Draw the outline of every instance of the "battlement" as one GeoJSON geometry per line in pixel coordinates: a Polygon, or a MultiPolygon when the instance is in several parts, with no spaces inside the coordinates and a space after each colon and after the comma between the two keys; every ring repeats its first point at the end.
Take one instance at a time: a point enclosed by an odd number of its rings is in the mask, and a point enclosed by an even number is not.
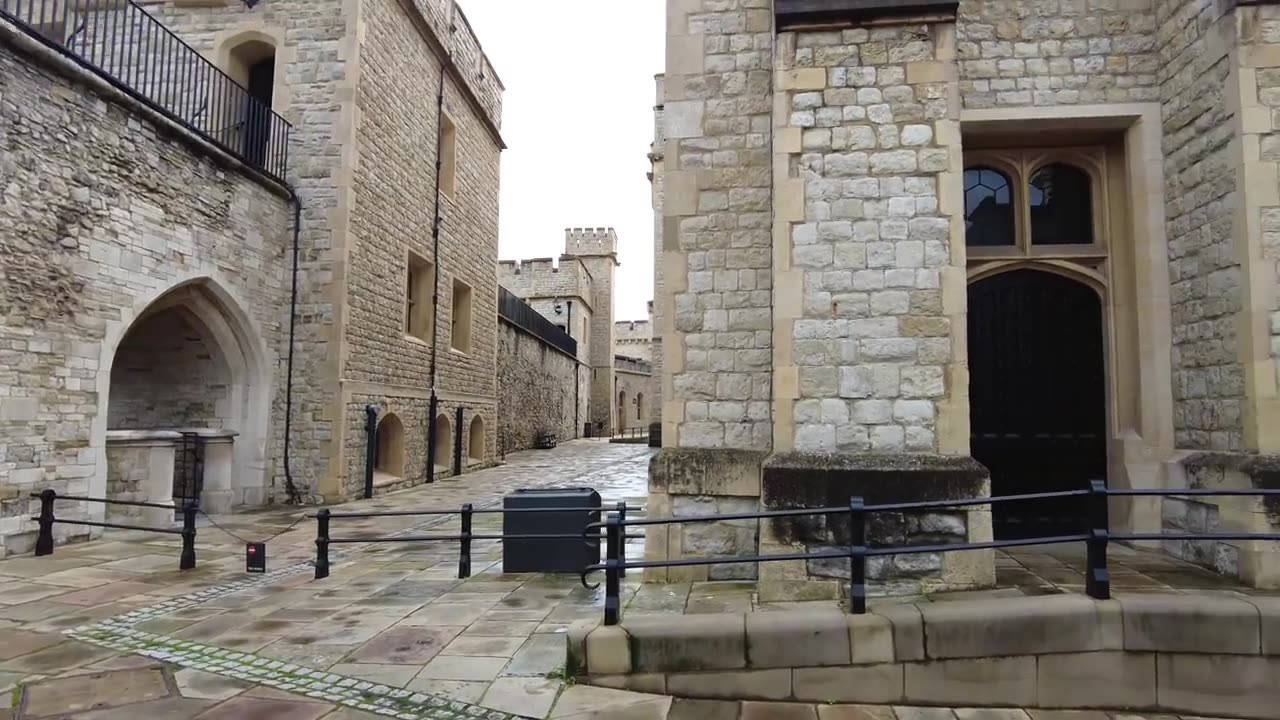
{"type": "Polygon", "coordinates": [[[616,341],[649,341],[652,336],[651,324],[649,320],[623,320],[614,322],[615,334],[616,341]]]}
{"type": "Polygon", "coordinates": [[[522,260],[499,260],[497,267],[498,283],[520,298],[526,300],[537,298],[581,298],[589,304],[592,297],[592,279],[590,274],[577,258],[561,257],[558,265],[555,258],[546,257],[522,260]]]}
{"type": "Polygon", "coordinates": [[[600,227],[596,228],[565,228],[565,253],[569,255],[584,256],[616,256],[618,239],[615,229],[611,227],[600,227]]]}

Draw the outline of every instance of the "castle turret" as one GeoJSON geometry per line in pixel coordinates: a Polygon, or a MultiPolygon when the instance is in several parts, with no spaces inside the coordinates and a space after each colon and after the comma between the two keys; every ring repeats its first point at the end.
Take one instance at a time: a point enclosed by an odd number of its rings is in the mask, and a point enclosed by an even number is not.
{"type": "Polygon", "coordinates": [[[613,281],[617,262],[618,236],[613,228],[565,228],[565,254],[577,257],[591,274],[593,291],[589,364],[592,372],[592,383],[590,419],[593,424],[605,429],[612,426],[615,413],[616,398],[614,390],[613,354],[614,342],[613,281]]]}

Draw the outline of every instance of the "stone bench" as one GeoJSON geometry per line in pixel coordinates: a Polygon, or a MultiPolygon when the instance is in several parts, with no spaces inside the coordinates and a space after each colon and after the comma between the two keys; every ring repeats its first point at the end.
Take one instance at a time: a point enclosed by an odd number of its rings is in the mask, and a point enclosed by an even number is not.
{"type": "Polygon", "coordinates": [[[1152,594],[1105,601],[1074,595],[888,605],[865,615],[850,615],[834,610],[636,617],[613,627],[574,627],[568,635],[568,667],[587,683],[691,698],[953,706],[1003,706],[1031,708],[1136,710],[1280,720],[1280,597],[1181,596],[1152,594]]]}

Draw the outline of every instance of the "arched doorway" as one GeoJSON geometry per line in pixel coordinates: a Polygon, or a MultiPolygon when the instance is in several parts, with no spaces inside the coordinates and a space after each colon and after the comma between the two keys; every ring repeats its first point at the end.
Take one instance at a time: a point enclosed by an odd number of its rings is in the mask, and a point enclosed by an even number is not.
{"type": "Polygon", "coordinates": [[[276,56],[275,47],[268,41],[254,36],[229,48],[224,69],[231,78],[248,90],[247,97],[226,100],[225,112],[227,116],[229,131],[234,134],[226,139],[228,146],[239,150],[248,161],[255,165],[263,165],[267,159],[271,130],[271,114],[274,98],[276,56]]]}
{"type": "MultiPolygon", "coordinates": [[[[968,329],[972,456],[990,470],[993,496],[1084,489],[1090,479],[1107,476],[1105,373],[1102,303],[1098,293],[1088,285],[1057,273],[1031,269],[1016,269],[975,280],[968,288],[968,329]]],[[[996,535],[1003,538],[1078,533],[1085,527],[1085,502],[1073,498],[993,505],[993,524],[996,535]]]]}
{"type": "MultiPolygon", "coordinates": [[[[201,508],[218,513],[238,504],[259,504],[266,501],[266,470],[264,462],[271,388],[258,336],[234,300],[212,280],[203,279],[181,284],[156,298],[137,314],[113,348],[108,343],[103,368],[108,380],[104,404],[106,431],[183,431],[187,433],[176,453],[173,481],[175,498],[200,498],[201,508]]],[[[107,496],[126,492],[128,468],[113,467],[109,458],[107,496]]]]}

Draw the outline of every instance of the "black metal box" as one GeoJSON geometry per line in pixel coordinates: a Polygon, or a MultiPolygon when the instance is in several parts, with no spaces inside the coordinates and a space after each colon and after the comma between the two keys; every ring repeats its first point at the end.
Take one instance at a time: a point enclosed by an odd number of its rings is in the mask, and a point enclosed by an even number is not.
{"type": "Polygon", "coordinates": [[[503,535],[571,535],[575,536],[561,539],[517,538],[503,540],[503,571],[507,573],[541,572],[554,573],[580,573],[586,566],[600,562],[600,544],[598,540],[584,542],[580,537],[589,524],[600,521],[600,494],[589,488],[560,488],[556,489],[522,489],[504,497],[504,510],[543,508],[565,508],[546,512],[503,512],[503,535]]]}

